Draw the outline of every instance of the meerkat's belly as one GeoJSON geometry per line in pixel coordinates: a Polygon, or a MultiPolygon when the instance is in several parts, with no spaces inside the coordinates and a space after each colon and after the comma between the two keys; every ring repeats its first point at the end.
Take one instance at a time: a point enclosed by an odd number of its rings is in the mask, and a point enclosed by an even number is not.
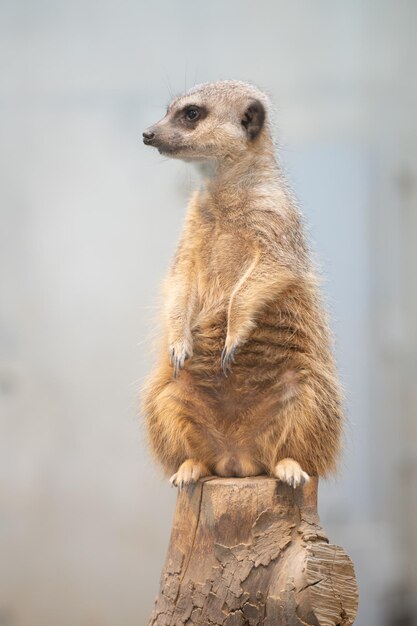
{"type": "Polygon", "coordinates": [[[250,440],[255,429],[261,429],[266,426],[270,417],[285,403],[295,397],[308,369],[308,337],[297,328],[283,311],[276,305],[258,317],[256,326],[247,339],[237,350],[231,369],[226,376],[221,367],[221,354],[225,343],[227,328],[227,309],[217,310],[212,316],[205,314],[200,317],[193,331],[194,347],[193,357],[187,362],[187,368],[191,376],[192,383],[198,393],[203,395],[217,421],[215,426],[224,432],[233,445],[236,439],[241,443],[250,440]]]}

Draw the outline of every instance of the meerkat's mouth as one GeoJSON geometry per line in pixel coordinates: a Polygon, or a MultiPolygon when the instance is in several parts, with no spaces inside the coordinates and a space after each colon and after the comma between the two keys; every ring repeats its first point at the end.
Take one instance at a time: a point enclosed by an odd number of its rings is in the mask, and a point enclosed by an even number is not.
{"type": "Polygon", "coordinates": [[[157,146],[158,151],[161,155],[174,158],[178,158],[185,161],[204,161],[205,157],[195,153],[192,147],[184,145],[174,146],[157,146]]]}
{"type": "Polygon", "coordinates": [[[184,147],[180,146],[171,146],[163,145],[161,146],[156,146],[160,154],[164,154],[166,155],[173,154],[182,150],[184,150],[184,147]]]}

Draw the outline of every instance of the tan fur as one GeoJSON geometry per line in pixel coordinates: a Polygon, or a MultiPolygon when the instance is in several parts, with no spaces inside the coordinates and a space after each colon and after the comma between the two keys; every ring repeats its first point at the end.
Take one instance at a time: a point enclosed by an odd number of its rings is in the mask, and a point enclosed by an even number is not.
{"type": "MultiPolygon", "coordinates": [[[[252,86],[234,80],[198,86],[172,103],[165,118],[149,130],[155,134],[155,144],[162,153],[187,160],[204,162],[209,172],[202,187],[190,201],[182,236],[165,285],[164,335],[161,354],[143,392],[143,406],[151,448],[168,473],[177,472],[186,460],[196,465],[195,476],[209,472],[221,475],[247,476],[265,472],[297,486],[309,475],[325,475],[334,470],[339,453],[342,418],[341,395],[335,372],[328,327],[318,294],[316,277],[310,261],[299,213],[275,158],[268,117],[269,105],[267,96],[252,86]],[[248,104],[255,100],[262,104],[266,112],[265,123],[256,138],[249,139],[241,122],[248,104]],[[180,113],[186,105],[206,106],[207,115],[192,128],[183,124],[180,113]]],[[[180,475],[183,482],[192,482],[193,469],[180,475]]]]}

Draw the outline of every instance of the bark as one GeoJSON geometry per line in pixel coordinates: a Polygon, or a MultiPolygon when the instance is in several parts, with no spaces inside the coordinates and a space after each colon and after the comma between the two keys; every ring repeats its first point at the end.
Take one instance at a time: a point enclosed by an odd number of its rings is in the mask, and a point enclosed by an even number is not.
{"type": "Polygon", "coordinates": [[[209,477],[179,493],[167,559],[161,578],[160,591],[148,626],[274,626],[346,626],[353,624],[357,607],[357,588],[352,562],[341,547],[330,544],[321,526],[317,511],[317,479],[312,479],[307,486],[295,490],[274,479],[265,477],[237,478],[209,477]]]}

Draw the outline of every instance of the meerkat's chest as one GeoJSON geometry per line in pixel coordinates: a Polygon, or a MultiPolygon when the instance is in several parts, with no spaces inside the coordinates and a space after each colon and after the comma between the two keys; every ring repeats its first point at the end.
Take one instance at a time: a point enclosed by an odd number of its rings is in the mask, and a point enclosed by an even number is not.
{"type": "Polygon", "coordinates": [[[237,229],[234,233],[232,229],[221,229],[213,227],[200,241],[200,248],[198,256],[198,280],[200,293],[215,292],[213,296],[228,296],[245,271],[247,264],[251,262],[252,251],[244,236],[237,229]]]}

